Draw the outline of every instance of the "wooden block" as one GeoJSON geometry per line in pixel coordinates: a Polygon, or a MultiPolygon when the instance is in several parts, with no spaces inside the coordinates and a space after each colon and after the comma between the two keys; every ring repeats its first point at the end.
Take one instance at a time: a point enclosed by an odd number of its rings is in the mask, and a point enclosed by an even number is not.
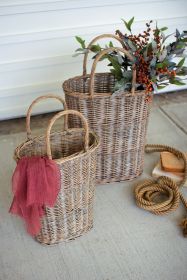
{"type": "MultiPolygon", "coordinates": [[[[178,173],[166,171],[163,170],[161,166],[161,161],[159,161],[157,165],[155,167],[152,172],[152,176],[156,178],[160,177],[161,176],[165,176],[170,178],[176,182],[177,183],[178,183],[183,180],[184,173],[178,173]]],[[[184,187],[187,187],[187,180],[184,185],[184,187]]]]}
{"type": "Polygon", "coordinates": [[[161,152],[160,156],[161,158],[161,162],[162,168],[164,171],[175,172],[184,172],[184,163],[182,159],[178,159],[175,155],[169,152],[161,152]]]}

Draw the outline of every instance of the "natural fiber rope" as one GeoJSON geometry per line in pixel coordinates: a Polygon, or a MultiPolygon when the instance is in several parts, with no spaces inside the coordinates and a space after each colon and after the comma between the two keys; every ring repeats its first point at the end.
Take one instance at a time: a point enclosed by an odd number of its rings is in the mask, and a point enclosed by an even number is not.
{"type": "MultiPolygon", "coordinates": [[[[179,188],[183,186],[187,178],[187,160],[185,154],[172,147],[164,145],[160,145],[148,144],[145,148],[146,153],[167,151],[172,153],[179,158],[182,158],[184,162],[184,177],[182,181],[178,184],[168,177],[162,176],[157,179],[147,179],[142,182],[135,187],[135,194],[136,202],[138,206],[153,213],[157,215],[164,215],[176,210],[178,207],[181,199],[183,204],[187,209],[187,202],[180,191],[179,188]],[[159,196],[164,195],[164,197],[168,197],[164,201],[160,202],[156,202],[155,198],[161,197],[159,196]]],[[[187,217],[181,221],[181,226],[183,229],[183,233],[186,238],[187,236],[187,217]]]]}

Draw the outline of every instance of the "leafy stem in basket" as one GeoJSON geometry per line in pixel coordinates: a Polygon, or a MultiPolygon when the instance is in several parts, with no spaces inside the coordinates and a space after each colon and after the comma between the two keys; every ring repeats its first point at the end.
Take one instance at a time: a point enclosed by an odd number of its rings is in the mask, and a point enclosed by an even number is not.
{"type": "MultiPolygon", "coordinates": [[[[175,33],[169,34],[164,34],[168,29],[166,26],[158,28],[157,21],[153,28],[153,22],[152,20],[146,23],[146,27],[144,31],[138,34],[133,34],[132,29],[134,21],[134,17],[127,21],[123,20],[127,33],[124,33],[120,30],[116,30],[115,34],[123,41],[125,45],[124,47],[131,55],[134,59],[134,63],[136,67],[136,71],[137,75],[136,80],[136,90],[145,90],[145,93],[156,91],[165,87],[170,84],[181,85],[185,84],[182,76],[187,75],[187,68],[184,64],[186,55],[185,53],[187,41],[187,32],[185,31],[181,33],[176,29],[175,33]],[[182,58],[177,62],[176,59],[180,57],[182,58]],[[172,42],[171,37],[175,37],[172,42]],[[169,43],[166,42],[170,39],[169,43]]],[[[114,87],[114,92],[131,90],[132,72],[132,62],[125,56],[115,51],[114,51],[101,58],[108,60],[111,73],[115,76],[116,80],[114,87]]],[[[103,47],[98,44],[92,46],[88,49],[85,45],[85,41],[79,37],[75,37],[81,46],[82,47],[76,50],[76,55],[90,52],[94,53],[94,59],[100,51],[109,47],[113,47],[113,43],[111,42],[103,47]]]]}

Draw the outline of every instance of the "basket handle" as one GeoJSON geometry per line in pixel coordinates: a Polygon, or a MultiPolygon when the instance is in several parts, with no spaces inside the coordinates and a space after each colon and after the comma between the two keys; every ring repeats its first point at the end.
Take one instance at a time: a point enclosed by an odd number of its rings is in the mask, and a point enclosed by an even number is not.
{"type": "Polygon", "coordinates": [[[52,156],[50,144],[50,137],[51,129],[56,120],[63,116],[70,115],[75,115],[81,119],[83,124],[83,126],[85,130],[85,140],[84,147],[85,151],[88,151],[89,141],[89,130],[88,123],[86,119],[80,112],[73,110],[68,110],[57,113],[54,117],[53,115],[53,117],[49,122],[47,129],[46,136],[46,141],[47,155],[49,159],[52,159],[52,156]]]}
{"type": "MultiPolygon", "coordinates": [[[[96,57],[93,63],[90,76],[90,87],[89,85],[90,92],[90,96],[93,97],[94,95],[94,80],[95,72],[97,64],[102,57],[106,54],[113,51],[119,51],[126,55],[133,63],[134,60],[132,56],[129,52],[122,48],[116,47],[112,47],[101,51],[96,57]]],[[[133,70],[132,83],[132,87],[131,92],[133,96],[135,91],[136,77],[136,68],[134,63],[133,66],[133,70]]]]}
{"type": "MultiPolygon", "coordinates": [[[[115,39],[121,43],[122,47],[125,47],[125,45],[124,41],[117,36],[112,34],[104,34],[100,35],[94,38],[89,44],[87,48],[88,48],[89,50],[92,45],[93,44],[97,41],[104,38],[111,38],[115,39]]],[[[87,61],[89,52],[88,52],[86,53],[85,53],[83,61],[83,76],[87,74],[87,61]]]]}
{"type": "MultiPolygon", "coordinates": [[[[60,101],[63,105],[64,106],[64,110],[67,110],[67,105],[64,99],[57,95],[51,94],[47,94],[49,95],[44,95],[37,98],[33,101],[29,107],[28,112],[27,110],[26,121],[26,127],[27,139],[30,140],[31,138],[31,129],[30,124],[31,112],[33,108],[37,103],[46,99],[56,99],[60,101]]],[[[67,116],[65,119],[65,123],[64,125],[66,131],[68,129],[67,122],[67,116]]]]}

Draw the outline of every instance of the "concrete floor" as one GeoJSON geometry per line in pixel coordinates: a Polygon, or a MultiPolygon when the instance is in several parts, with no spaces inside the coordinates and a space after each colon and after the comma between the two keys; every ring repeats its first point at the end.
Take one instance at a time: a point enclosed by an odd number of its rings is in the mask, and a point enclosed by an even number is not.
{"type": "MultiPolygon", "coordinates": [[[[133,190],[138,181],[151,175],[152,170],[159,157],[159,154],[146,155],[144,173],[141,177],[131,182],[123,182],[97,186],[95,206],[95,221],[93,230],[88,234],[69,243],[62,243],[56,246],[50,247],[41,246],[26,234],[22,220],[7,213],[12,199],[11,186],[11,176],[15,167],[12,157],[15,147],[25,138],[24,127],[24,119],[5,121],[0,123],[0,145],[1,149],[0,166],[0,235],[1,239],[0,246],[0,280],[79,280],[187,280],[187,239],[184,238],[178,225],[182,217],[187,216],[187,212],[181,204],[177,211],[165,216],[156,216],[137,207],[134,200],[133,190]]],[[[187,152],[187,96],[186,92],[155,96],[154,104],[149,123],[147,139],[147,143],[159,143],[171,145],[187,152]]],[[[36,133],[42,132],[38,124],[45,125],[50,115],[33,117],[32,125],[36,133]]],[[[187,192],[184,188],[183,193],[187,196],[187,192]]]]}

